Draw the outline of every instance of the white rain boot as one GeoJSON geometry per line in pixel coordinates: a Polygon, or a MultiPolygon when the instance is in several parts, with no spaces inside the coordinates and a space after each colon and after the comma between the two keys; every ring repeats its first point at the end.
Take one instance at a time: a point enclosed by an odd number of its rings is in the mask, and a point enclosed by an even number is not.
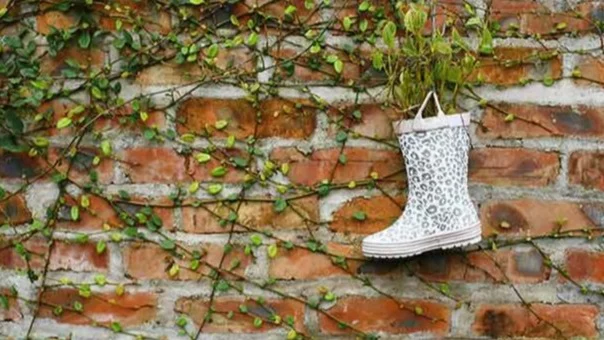
{"type": "Polygon", "coordinates": [[[479,242],[482,238],[479,218],[469,196],[467,184],[468,156],[470,141],[465,128],[470,122],[470,113],[450,115],[446,116],[440,107],[436,94],[430,92],[424,101],[415,118],[410,120],[402,120],[393,124],[399,139],[406,166],[409,194],[404,212],[389,228],[364,238],[362,245],[363,254],[368,257],[402,258],[415,255],[432,250],[459,247],[479,242]],[[431,96],[434,96],[438,112],[437,116],[424,119],[421,114],[431,96]]]}

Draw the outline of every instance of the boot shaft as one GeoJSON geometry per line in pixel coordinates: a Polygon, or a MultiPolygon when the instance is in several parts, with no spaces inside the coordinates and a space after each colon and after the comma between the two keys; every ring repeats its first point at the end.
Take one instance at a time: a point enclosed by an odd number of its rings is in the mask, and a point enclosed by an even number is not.
{"type": "Polygon", "coordinates": [[[424,193],[432,193],[438,195],[455,192],[461,194],[467,194],[468,155],[470,143],[469,137],[464,126],[458,126],[431,130],[405,133],[398,137],[405,162],[410,196],[416,194],[418,190],[424,193]]]}

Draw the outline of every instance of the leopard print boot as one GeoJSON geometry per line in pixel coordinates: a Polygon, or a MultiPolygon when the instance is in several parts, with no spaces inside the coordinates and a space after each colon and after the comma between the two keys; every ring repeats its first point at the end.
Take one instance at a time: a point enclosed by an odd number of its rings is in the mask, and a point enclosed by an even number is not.
{"type": "Polygon", "coordinates": [[[363,240],[362,249],[365,256],[370,257],[403,258],[436,249],[443,249],[463,246],[479,242],[481,238],[480,222],[468,192],[467,179],[470,140],[465,128],[470,122],[470,113],[450,115],[445,116],[441,109],[435,94],[430,93],[420,108],[414,119],[393,123],[398,136],[406,166],[409,194],[404,212],[389,228],[367,237],[363,240]],[[422,113],[429,99],[433,94],[439,111],[438,116],[424,119],[422,113]]]}

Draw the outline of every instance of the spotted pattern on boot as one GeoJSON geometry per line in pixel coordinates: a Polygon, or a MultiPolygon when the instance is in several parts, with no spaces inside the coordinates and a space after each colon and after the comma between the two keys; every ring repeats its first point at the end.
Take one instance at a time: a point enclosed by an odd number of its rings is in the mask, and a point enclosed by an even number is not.
{"type": "Polygon", "coordinates": [[[402,134],[399,138],[407,172],[409,191],[408,199],[403,213],[389,228],[367,237],[364,242],[388,244],[418,240],[423,238],[456,231],[470,227],[480,223],[474,206],[470,199],[467,186],[468,156],[470,141],[464,127],[455,127],[402,134]]]}

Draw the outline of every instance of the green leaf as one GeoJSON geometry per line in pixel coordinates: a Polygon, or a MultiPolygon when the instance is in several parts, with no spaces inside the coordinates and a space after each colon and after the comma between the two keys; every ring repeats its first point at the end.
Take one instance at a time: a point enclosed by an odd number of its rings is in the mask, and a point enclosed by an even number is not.
{"type": "Polygon", "coordinates": [[[0,18],[2,18],[8,11],[9,10],[5,7],[1,7],[3,8],[0,8],[0,18]]]}
{"type": "Polygon", "coordinates": [[[211,155],[210,155],[206,153],[199,153],[195,155],[195,159],[196,159],[198,163],[205,163],[211,160],[211,155]]]}
{"type": "Polygon", "coordinates": [[[120,323],[118,322],[111,322],[110,328],[115,332],[120,332],[122,331],[122,327],[120,323]]]}
{"type": "Polygon", "coordinates": [[[219,46],[217,44],[213,44],[207,49],[206,54],[206,56],[209,58],[215,58],[218,54],[219,50],[219,46]]]}
{"type": "Polygon", "coordinates": [[[163,239],[160,244],[161,248],[165,250],[172,250],[176,248],[176,245],[174,241],[170,239],[163,239]]]}
{"type": "Polygon", "coordinates": [[[258,34],[256,32],[252,32],[248,37],[247,41],[247,45],[252,46],[256,45],[256,44],[258,40],[258,34]]]}
{"type": "Polygon", "coordinates": [[[217,284],[216,286],[216,290],[220,292],[226,292],[230,289],[230,285],[224,280],[220,280],[217,284]]]}
{"type": "Polygon", "coordinates": [[[75,300],[77,301],[74,301],[73,305],[73,309],[78,312],[82,312],[83,310],[83,304],[79,301],[75,300]]]}
{"type": "Polygon", "coordinates": [[[189,0],[190,3],[194,5],[200,5],[204,3],[206,1],[204,0],[189,0]]]}
{"type": "Polygon", "coordinates": [[[385,44],[390,48],[394,48],[395,39],[397,28],[395,23],[391,21],[388,21],[384,26],[382,30],[382,40],[383,38],[385,44]]]}
{"type": "Polygon", "coordinates": [[[370,6],[370,3],[366,0],[365,0],[359,5],[358,9],[360,12],[364,12],[368,10],[370,6]]]}
{"type": "Polygon", "coordinates": [[[9,308],[10,307],[8,298],[4,295],[0,295],[0,305],[4,310],[8,310],[9,308]]]}
{"type": "Polygon", "coordinates": [[[262,239],[260,235],[256,234],[252,235],[251,234],[250,239],[251,241],[254,246],[260,246],[262,243],[262,239]]]}
{"type": "Polygon", "coordinates": [[[349,16],[346,16],[343,20],[342,22],[344,30],[346,31],[350,30],[351,26],[353,21],[352,20],[349,16]]]}
{"type": "Polygon", "coordinates": [[[80,34],[78,41],[79,46],[84,49],[86,49],[90,46],[91,40],[91,36],[89,32],[88,31],[84,31],[84,32],[80,34]]]}
{"type": "Polygon", "coordinates": [[[335,61],[333,65],[334,69],[337,72],[335,73],[341,74],[343,70],[344,65],[342,61],[338,59],[338,60],[335,61]]]}
{"type": "Polygon", "coordinates": [[[222,166],[218,166],[211,171],[211,176],[216,177],[222,177],[227,173],[227,169],[226,168],[222,166]]]}
{"type": "Polygon", "coordinates": [[[221,184],[217,183],[213,183],[208,186],[207,191],[209,193],[212,195],[216,195],[222,191],[223,187],[221,184]]]}
{"type": "Polygon", "coordinates": [[[96,250],[97,254],[101,254],[105,251],[106,247],[106,242],[103,240],[99,240],[96,245],[96,250]]]}
{"type": "Polygon", "coordinates": [[[491,33],[487,27],[483,28],[481,41],[479,47],[479,51],[480,53],[485,55],[489,55],[493,54],[494,49],[493,46],[493,39],[491,33]]]}
{"type": "Polygon", "coordinates": [[[277,256],[278,252],[278,248],[276,244],[272,244],[268,246],[267,251],[269,258],[274,258],[277,256]]]}
{"type": "Polygon", "coordinates": [[[224,120],[217,120],[215,124],[215,128],[218,130],[222,130],[227,127],[228,123],[228,121],[224,120]]]}
{"type": "Polygon", "coordinates": [[[71,118],[67,117],[62,117],[57,123],[57,127],[58,129],[62,129],[67,127],[71,125],[72,123],[72,122],[71,118]]]}
{"type": "Polygon", "coordinates": [[[71,218],[73,221],[77,221],[78,220],[80,215],[79,211],[79,207],[75,205],[71,207],[70,214],[71,218]]]}
{"type": "Polygon", "coordinates": [[[101,150],[103,154],[103,155],[108,156],[112,153],[112,147],[109,141],[107,140],[105,140],[101,142],[101,150]]]}
{"type": "Polygon", "coordinates": [[[234,156],[233,161],[238,168],[244,168],[248,166],[248,162],[247,159],[240,157],[235,157],[234,156]]]}
{"type": "Polygon", "coordinates": [[[274,203],[273,206],[274,210],[279,213],[284,211],[287,208],[288,204],[286,200],[282,198],[277,198],[274,203]]]}
{"type": "Polygon", "coordinates": [[[336,137],[336,141],[340,143],[342,143],[346,141],[348,137],[348,136],[347,132],[341,130],[337,132],[336,137]]]}
{"type": "Polygon", "coordinates": [[[407,30],[412,33],[419,34],[425,25],[427,20],[427,13],[417,6],[412,5],[410,10],[405,14],[404,19],[404,25],[407,30]]]}
{"type": "Polygon", "coordinates": [[[93,86],[91,90],[92,95],[97,99],[103,99],[104,97],[104,95],[102,91],[98,87],[94,86],[93,86]]]}
{"type": "Polygon", "coordinates": [[[263,322],[261,318],[255,317],[253,323],[254,327],[256,328],[260,328],[262,326],[263,322]]]}
{"type": "Polygon", "coordinates": [[[361,211],[357,211],[353,213],[353,218],[359,221],[364,221],[366,218],[367,217],[365,212],[361,211]]]}

